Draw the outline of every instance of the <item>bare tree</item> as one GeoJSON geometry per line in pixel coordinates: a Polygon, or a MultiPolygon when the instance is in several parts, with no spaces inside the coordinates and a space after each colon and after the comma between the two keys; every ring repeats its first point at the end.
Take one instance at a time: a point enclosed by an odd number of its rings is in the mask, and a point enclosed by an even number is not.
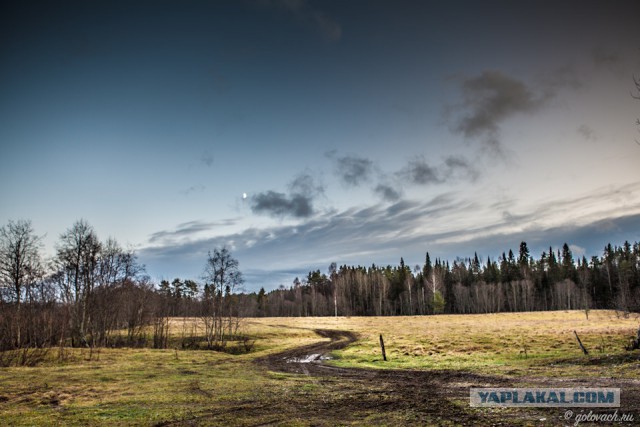
{"type": "Polygon", "coordinates": [[[101,245],[93,228],[84,220],[79,220],[69,229],[61,235],[57,253],[56,261],[58,273],[58,278],[57,282],[60,287],[62,300],[66,302],[70,310],[70,316],[72,339],[72,345],[88,345],[86,340],[87,326],[90,322],[90,315],[89,304],[98,276],[99,253],[101,249],[101,245]]]}
{"type": "Polygon", "coordinates": [[[224,246],[222,249],[214,249],[213,254],[209,252],[203,278],[206,282],[204,290],[202,319],[205,325],[205,330],[208,348],[224,347],[227,339],[237,331],[239,324],[238,310],[234,305],[234,292],[245,282],[239,269],[239,263],[237,259],[233,258],[229,250],[224,246]]]}
{"type": "Polygon", "coordinates": [[[8,301],[15,303],[15,314],[13,328],[15,334],[13,338],[15,347],[20,347],[23,341],[22,330],[22,307],[24,299],[33,299],[32,286],[41,278],[43,273],[40,254],[41,238],[35,235],[30,221],[26,220],[11,221],[0,229],[0,285],[6,293],[8,301]]]}

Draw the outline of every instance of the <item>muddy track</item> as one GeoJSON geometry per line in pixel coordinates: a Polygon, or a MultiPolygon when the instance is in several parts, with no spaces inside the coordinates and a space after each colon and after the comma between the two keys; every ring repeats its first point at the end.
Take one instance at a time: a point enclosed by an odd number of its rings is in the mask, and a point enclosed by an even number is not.
{"type": "MultiPolygon", "coordinates": [[[[338,384],[342,384],[349,398],[334,402],[317,403],[312,410],[346,416],[340,422],[348,423],[359,420],[356,414],[374,410],[381,414],[385,412],[405,412],[412,415],[407,420],[407,424],[480,425],[495,425],[505,422],[505,417],[512,418],[509,414],[475,410],[468,405],[469,387],[504,387],[512,385],[505,378],[481,375],[466,372],[445,370],[429,371],[369,369],[333,367],[325,363],[322,356],[329,356],[330,352],[344,348],[358,339],[357,335],[349,331],[331,330],[314,330],[317,334],[330,340],[289,350],[262,358],[257,359],[256,363],[271,371],[301,374],[313,377],[321,381],[334,381],[338,384]]],[[[524,419],[521,413],[507,424],[512,425],[540,420],[541,416],[538,411],[532,411],[524,419]]]]}
{"type": "MultiPolygon", "coordinates": [[[[630,381],[565,379],[515,378],[485,375],[456,370],[431,370],[427,371],[383,369],[339,368],[326,364],[323,357],[356,341],[358,337],[353,332],[336,330],[314,330],[317,334],[331,340],[288,350],[255,360],[257,364],[270,371],[308,375],[318,384],[327,386],[327,390],[343,390],[347,398],[334,401],[315,402],[304,406],[309,416],[319,413],[334,414],[328,425],[334,422],[341,424],[362,421],[358,414],[374,411],[384,419],[384,412],[404,413],[408,414],[405,425],[566,425],[563,408],[472,408],[469,404],[469,389],[473,387],[585,387],[602,386],[623,388],[622,410],[639,414],[640,386],[637,381],[630,381]]],[[[321,421],[309,424],[325,424],[321,421]]]]}
{"type": "Polygon", "coordinates": [[[359,339],[354,332],[322,329],[314,331],[320,336],[330,340],[291,349],[255,359],[254,363],[268,376],[283,373],[290,375],[283,386],[275,385],[268,391],[255,390],[255,398],[233,402],[226,406],[178,421],[163,422],[157,425],[198,425],[268,426],[291,425],[329,426],[342,425],[368,425],[520,426],[553,426],[574,425],[564,419],[565,408],[472,408],[469,404],[469,388],[475,387],[622,387],[622,413],[633,413],[640,418],[640,382],[633,380],[617,380],[602,378],[595,380],[491,376],[456,370],[431,370],[427,371],[383,369],[341,368],[326,363],[323,358],[335,350],[342,349],[359,339]]]}
{"type": "Polygon", "coordinates": [[[292,373],[299,373],[309,375],[313,374],[319,376],[328,371],[332,371],[336,374],[349,372],[351,370],[331,367],[322,363],[323,358],[328,357],[332,351],[342,349],[357,340],[357,335],[353,332],[337,330],[330,330],[318,329],[313,331],[322,337],[331,339],[329,342],[325,341],[305,346],[298,347],[258,359],[255,362],[273,371],[292,373]],[[305,362],[300,363],[301,359],[305,362]]]}

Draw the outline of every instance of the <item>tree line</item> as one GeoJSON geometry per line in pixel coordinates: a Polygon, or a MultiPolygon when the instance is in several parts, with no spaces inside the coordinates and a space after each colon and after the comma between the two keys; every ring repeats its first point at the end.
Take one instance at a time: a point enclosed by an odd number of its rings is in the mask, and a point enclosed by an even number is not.
{"type": "Polygon", "coordinates": [[[640,245],[627,242],[620,246],[606,245],[601,256],[575,258],[566,242],[561,249],[544,251],[537,259],[531,256],[526,242],[521,242],[517,257],[511,249],[496,259],[480,260],[476,253],[472,258],[457,259],[452,263],[436,258],[433,263],[427,251],[424,265],[408,266],[401,257],[399,265],[362,267],[331,264],[325,275],[319,270],[312,271],[301,281],[296,278],[290,287],[284,287],[268,292],[263,289],[253,295],[248,307],[251,316],[370,316],[484,313],[548,310],[603,309],[615,309],[627,312],[640,310],[640,245]]]}
{"type": "Polygon", "coordinates": [[[54,258],[45,262],[41,254],[41,238],[35,234],[30,220],[11,221],[0,229],[0,365],[37,363],[35,355],[47,353],[26,350],[74,347],[86,347],[92,349],[97,347],[146,346],[165,349],[170,345],[169,328],[172,316],[195,316],[199,322],[185,322],[178,342],[170,344],[189,348],[223,349],[228,341],[237,335],[239,324],[236,290],[243,281],[237,262],[225,248],[215,250],[208,255],[203,276],[204,286],[201,291],[195,281],[177,279],[171,282],[163,281],[157,286],[150,279],[133,250],[122,248],[115,239],[100,240],[95,231],[85,220],[77,221],[59,237],[54,258]]]}
{"type": "Polygon", "coordinates": [[[627,312],[640,310],[640,244],[625,242],[620,246],[606,245],[601,256],[575,258],[567,243],[559,250],[549,249],[536,258],[530,255],[527,243],[521,242],[517,257],[511,249],[496,259],[480,260],[478,256],[449,262],[426,254],[424,264],[411,267],[401,258],[398,265],[361,267],[331,264],[326,273],[311,270],[303,280],[295,279],[291,286],[249,293],[242,292],[243,279],[238,262],[226,248],[217,248],[208,254],[200,280],[182,279],[153,283],[133,250],[123,248],[112,238],[101,241],[92,227],[84,220],[77,221],[59,237],[54,257],[45,261],[41,253],[41,238],[35,234],[30,220],[11,221],[0,229],[0,364],[8,364],[4,356],[19,357],[13,350],[76,347],[106,347],[131,346],[227,349],[227,342],[236,341],[236,351],[250,350],[251,343],[239,333],[241,318],[268,316],[375,316],[483,313],[577,309],[615,309],[627,312]],[[180,333],[169,334],[170,325],[180,333]]]}

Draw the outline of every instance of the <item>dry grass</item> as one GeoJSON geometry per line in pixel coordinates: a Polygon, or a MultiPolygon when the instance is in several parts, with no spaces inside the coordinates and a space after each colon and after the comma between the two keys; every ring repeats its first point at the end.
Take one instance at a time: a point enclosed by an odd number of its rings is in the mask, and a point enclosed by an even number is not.
{"type": "MultiPolygon", "coordinates": [[[[620,317],[613,311],[591,311],[588,320],[583,311],[558,311],[554,312],[508,313],[480,315],[452,315],[396,317],[306,318],[252,319],[247,330],[256,335],[266,334],[276,324],[295,331],[299,328],[343,329],[356,332],[361,338],[357,343],[335,354],[337,360],[333,362],[339,366],[387,368],[428,369],[461,369],[518,375],[538,370],[543,375],[551,369],[556,374],[575,375],[568,365],[573,359],[580,366],[585,359],[574,337],[574,329],[590,353],[590,360],[625,355],[624,346],[637,330],[639,321],[636,316],[620,317]],[[383,363],[379,345],[379,334],[383,335],[389,361],[383,363]],[[567,365],[564,369],[554,369],[561,364],[567,365]]],[[[628,373],[624,366],[608,366],[604,363],[607,373],[638,377],[635,368],[628,373]]],[[[595,367],[586,374],[598,375],[603,372],[595,367]]],[[[306,336],[303,330],[297,334],[306,336]]],[[[282,337],[279,331],[274,335],[282,337]]]]}
{"type": "MultiPolygon", "coordinates": [[[[625,378],[640,378],[636,360],[627,360],[623,346],[638,328],[638,318],[619,318],[612,311],[591,311],[588,321],[582,311],[454,316],[353,318],[280,318],[246,319],[242,332],[256,339],[254,353],[236,356],[208,351],[132,349],[103,349],[89,359],[87,350],[69,350],[69,360],[64,363],[52,361],[36,367],[0,368],[0,425],[151,425],[169,420],[186,421],[221,414],[216,420],[227,420],[229,424],[272,422],[273,415],[260,415],[260,405],[281,405],[284,418],[296,413],[295,398],[327,399],[328,385],[320,386],[313,378],[269,372],[250,362],[257,357],[321,340],[312,329],[341,329],[356,332],[362,340],[334,355],[333,364],[348,367],[466,370],[515,377],[522,375],[625,378]],[[378,334],[384,335],[389,362],[381,361],[378,334]],[[573,335],[575,329],[591,354],[588,358],[582,355],[573,335]],[[246,408],[259,408],[241,415],[235,408],[246,408]]],[[[178,334],[186,322],[174,320],[171,333],[178,334]]],[[[331,383],[330,390],[340,390],[340,383],[331,383]]]]}

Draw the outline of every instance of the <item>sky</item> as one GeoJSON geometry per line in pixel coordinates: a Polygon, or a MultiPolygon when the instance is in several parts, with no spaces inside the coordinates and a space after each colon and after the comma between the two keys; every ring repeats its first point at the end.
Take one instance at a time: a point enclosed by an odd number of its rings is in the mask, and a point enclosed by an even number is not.
{"type": "Polygon", "coordinates": [[[478,256],[495,258],[526,240],[533,256],[568,242],[575,257],[600,255],[605,244],[640,240],[640,104],[632,76],[640,77],[640,4],[636,1],[327,1],[300,0],[39,2],[3,1],[0,12],[0,222],[29,218],[37,234],[43,236],[43,254],[53,256],[60,235],[78,219],[88,220],[102,240],[112,236],[125,247],[134,249],[152,279],[201,278],[209,251],[226,246],[239,261],[247,291],[276,288],[317,269],[325,273],[330,265],[398,265],[401,256],[411,266],[424,264],[425,253],[446,260],[478,256]]]}

